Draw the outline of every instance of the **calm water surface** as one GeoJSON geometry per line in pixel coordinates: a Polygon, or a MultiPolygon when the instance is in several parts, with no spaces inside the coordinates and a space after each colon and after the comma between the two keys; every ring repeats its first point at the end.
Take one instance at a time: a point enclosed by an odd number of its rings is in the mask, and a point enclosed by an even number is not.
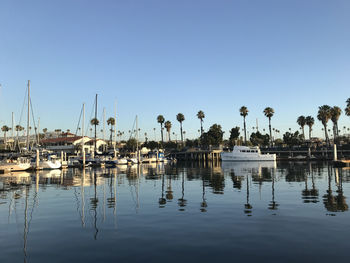
{"type": "Polygon", "coordinates": [[[346,197],[350,195],[350,170],[336,169],[324,163],[224,163],[220,165],[201,166],[197,164],[140,166],[110,169],[53,171],[36,173],[18,173],[14,175],[0,175],[0,242],[1,262],[152,262],[234,261],[239,262],[348,262],[350,243],[350,216],[346,197]]]}

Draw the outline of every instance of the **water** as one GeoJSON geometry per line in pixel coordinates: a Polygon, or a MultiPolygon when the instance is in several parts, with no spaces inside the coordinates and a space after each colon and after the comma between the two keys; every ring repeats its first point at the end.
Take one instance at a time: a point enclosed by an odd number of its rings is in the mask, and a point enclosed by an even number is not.
{"type": "Polygon", "coordinates": [[[37,174],[19,173],[14,176],[0,175],[0,242],[1,262],[108,262],[113,261],[126,262],[192,262],[196,261],[279,262],[324,262],[331,261],[347,262],[350,220],[346,196],[350,194],[350,170],[334,169],[325,163],[225,163],[218,166],[180,165],[159,165],[110,169],[80,170],[41,172],[37,174]]]}

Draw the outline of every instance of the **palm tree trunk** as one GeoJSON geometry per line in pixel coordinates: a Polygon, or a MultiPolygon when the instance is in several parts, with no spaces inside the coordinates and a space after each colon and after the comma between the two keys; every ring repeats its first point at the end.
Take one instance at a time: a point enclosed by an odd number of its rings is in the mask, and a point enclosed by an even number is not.
{"type": "Polygon", "coordinates": [[[310,125],[309,128],[309,139],[311,143],[311,133],[312,129],[310,125]]]}
{"type": "Polygon", "coordinates": [[[163,138],[163,125],[161,122],[161,137],[162,145],[164,143],[163,138]]]}
{"type": "Polygon", "coordinates": [[[329,141],[327,129],[327,125],[325,123],[324,126],[325,134],[326,144],[329,145],[329,141]]]}
{"type": "Polygon", "coordinates": [[[202,124],[203,122],[201,118],[200,122],[201,126],[201,137],[203,133],[203,128],[202,124]]]}
{"type": "Polygon", "coordinates": [[[169,130],[168,135],[169,141],[170,143],[171,139],[170,134],[171,134],[169,130]]]}
{"type": "Polygon", "coordinates": [[[269,118],[269,125],[270,139],[270,143],[272,146],[272,140],[273,142],[272,135],[271,122],[271,118],[269,118]]]}
{"type": "Polygon", "coordinates": [[[112,133],[113,131],[112,126],[111,124],[110,135],[110,146],[112,146],[112,133]]]}
{"type": "Polygon", "coordinates": [[[337,132],[336,123],[334,123],[333,126],[333,133],[334,143],[336,143],[337,137],[337,132]]]}
{"type": "Polygon", "coordinates": [[[246,125],[245,116],[243,117],[244,119],[244,131],[245,141],[245,145],[247,143],[246,136],[246,125]]]}
{"type": "Polygon", "coordinates": [[[183,135],[182,126],[182,122],[180,122],[180,126],[181,138],[182,144],[183,142],[183,135]]]}
{"type": "Polygon", "coordinates": [[[303,125],[302,128],[303,140],[305,140],[305,136],[304,127],[303,125]]]}
{"type": "Polygon", "coordinates": [[[6,132],[4,132],[4,139],[5,147],[5,151],[7,148],[7,143],[6,132]]]}

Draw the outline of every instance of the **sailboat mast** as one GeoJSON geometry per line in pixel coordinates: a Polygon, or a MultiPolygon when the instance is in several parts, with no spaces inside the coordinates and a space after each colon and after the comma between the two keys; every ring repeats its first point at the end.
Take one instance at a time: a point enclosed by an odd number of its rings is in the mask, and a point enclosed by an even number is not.
{"type": "Polygon", "coordinates": [[[27,151],[29,151],[29,137],[30,133],[29,135],[30,119],[30,80],[28,80],[28,100],[27,117],[27,139],[26,143],[27,151]]]}
{"type": "Polygon", "coordinates": [[[116,150],[116,135],[117,119],[117,103],[115,100],[115,118],[114,133],[114,144],[113,142],[114,148],[114,153],[116,150]]]}
{"type": "Polygon", "coordinates": [[[84,134],[85,118],[85,103],[83,103],[83,113],[82,128],[82,148],[83,164],[83,168],[85,168],[85,156],[84,141],[84,134]]]}
{"type": "Polygon", "coordinates": [[[138,143],[139,139],[138,130],[138,117],[136,114],[136,140],[137,144],[136,147],[137,145],[136,149],[137,157],[138,163],[139,161],[139,152],[138,143]]]}
{"type": "Polygon", "coordinates": [[[96,120],[95,127],[95,139],[94,150],[96,154],[97,151],[97,140],[96,142],[97,138],[97,99],[98,95],[96,93],[95,106],[95,122],[96,120]]]}
{"type": "Polygon", "coordinates": [[[40,116],[38,119],[37,135],[37,144],[40,145],[40,116]]]}

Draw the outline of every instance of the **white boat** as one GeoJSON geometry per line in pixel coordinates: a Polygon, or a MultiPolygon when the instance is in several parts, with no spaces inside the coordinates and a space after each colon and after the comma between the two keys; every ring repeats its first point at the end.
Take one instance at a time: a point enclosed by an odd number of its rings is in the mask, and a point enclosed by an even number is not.
{"type": "Polygon", "coordinates": [[[30,169],[31,167],[30,161],[26,158],[21,157],[16,160],[8,160],[10,161],[0,163],[0,172],[5,173],[10,172],[21,171],[25,171],[30,169]]]}
{"type": "Polygon", "coordinates": [[[32,168],[39,170],[43,169],[46,170],[60,169],[62,167],[62,163],[61,162],[57,157],[56,155],[49,155],[46,157],[39,157],[39,167],[37,167],[36,156],[32,161],[32,168]]]}
{"type": "Polygon", "coordinates": [[[128,160],[130,161],[132,165],[137,164],[139,163],[137,158],[133,157],[135,158],[129,158],[128,160]]]}
{"type": "Polygon", "coordinates": [[[58,157],[54,156],[49,156],[47,160],[43,160],[39,162],[39,167],[45,170],[60,169],[62,165],[61,161],[56,158],[58,157]]]}
{"type": "Polygon", "coordinates": [[[227,152],[222,152],[221,155],[221,160],[224,161],[275,161],[276,159],[276,154],[261,154],[259,147],[236,146],[235,146],[234,145],[233,151],[227,152]]]}

